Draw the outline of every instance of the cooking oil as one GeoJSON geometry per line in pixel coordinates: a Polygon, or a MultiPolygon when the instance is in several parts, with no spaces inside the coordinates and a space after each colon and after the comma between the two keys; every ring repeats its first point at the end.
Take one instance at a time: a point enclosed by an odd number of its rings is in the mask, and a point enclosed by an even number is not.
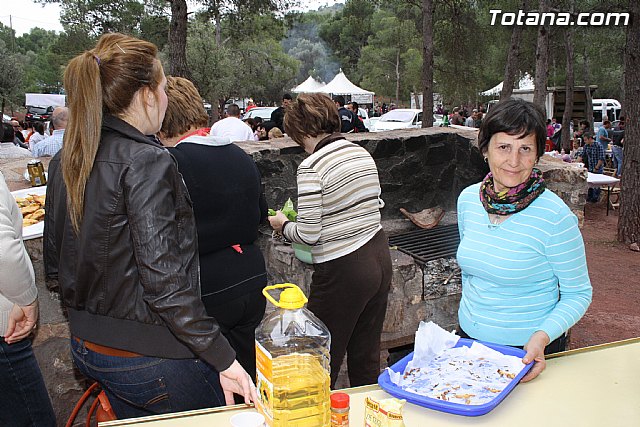
{"type": "Polygon", "coordinates": [[[330,385],[329,364],[330,334],[325,325],[303,306],[308,300],[299,288],[291,283],[265,287],[263,293],[278,309],[265,318],[256,330],[256,354],[258,397],[257,407],[264,416],[269,427],[324,427],[330,425],[330,385]],[[284,288],[277,302],[272,298],[268,291],[284,288]]]}

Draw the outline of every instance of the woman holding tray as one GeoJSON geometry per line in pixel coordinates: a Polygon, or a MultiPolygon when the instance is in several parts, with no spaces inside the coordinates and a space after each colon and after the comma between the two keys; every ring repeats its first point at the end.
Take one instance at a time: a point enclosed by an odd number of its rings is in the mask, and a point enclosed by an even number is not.
{"type": "Polygon", "coordinates": [[[510,99],[494,106],[484,120],[479,132],[478,146],[491,170],[484,180],[463,190],[458,200],[458,217],[461,240],[457,255],[462,272],[462,297],[458,313],[461,336],[506,345],[520,347],[527,351],[523,363],[537,362],[522,382],[530,381],[545,369],[544,355],[564,350],[567,330],[583,316],[591,301],[592,289],[587,269],[584,246],[576,217],[559,197],[545,187],[541,171],[534,167],[544,151],[546,132],[544,112],[528,101],[510,99]]]}

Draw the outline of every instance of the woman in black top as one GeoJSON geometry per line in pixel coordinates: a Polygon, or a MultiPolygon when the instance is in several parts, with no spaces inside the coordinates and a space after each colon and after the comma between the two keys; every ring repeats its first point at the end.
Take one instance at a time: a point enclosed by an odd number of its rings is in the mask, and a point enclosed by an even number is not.
{"type": "Polygon", "coordinates": [[[160,138],[175,157],[192,200],[198,234],[202,299],[208,314],[216,319],[222,331],[236,352],[237,360],[255,378],[255,354],[254,333],[264,314],[266,301],[261,292],[267,283],[265,261],[259,248],[255,243],[258,237],[258,226],[267,217],[267,206],[262,189],[260,175],[252,158],[228,139],[211,136],[207,127],[208,117],[203,107],[199,93],[189,80],[177,77],[169,77],[167,83],[168,107],[160,134],[160,138]]]}

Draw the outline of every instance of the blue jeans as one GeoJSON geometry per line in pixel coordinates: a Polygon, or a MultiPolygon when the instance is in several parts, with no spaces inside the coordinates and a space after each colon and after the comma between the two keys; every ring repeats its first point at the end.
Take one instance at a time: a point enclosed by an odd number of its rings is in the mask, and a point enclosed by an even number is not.
{"type": "Polygon", "coordinates": [[[105,391],[116,416],[121,419],[221,406],[225,404],[224,396],[219,381],[219,373],[206,363],[198,359],[167,359],[155,357],[117,357],[104,355],[87,349],[83,341],[72,338],[70,343],[75,364],[84,375],[97,381],[105,391]]]}
{"type": "Polygon", "coordinates": [[[612,145],[612,152],[614,164],[616,165],[616,174],[619,178],[622,174],[623,150],[623,147],[612,145]]]}
{"type": "Polygon", "coordinates": [[[13,344],[7,344],[0,336],[0,426],[30,426],[37,427],[56,426],[56,419],[45,385],[41,372],[32,349],[30,339],[25,339],[13,344]]]}

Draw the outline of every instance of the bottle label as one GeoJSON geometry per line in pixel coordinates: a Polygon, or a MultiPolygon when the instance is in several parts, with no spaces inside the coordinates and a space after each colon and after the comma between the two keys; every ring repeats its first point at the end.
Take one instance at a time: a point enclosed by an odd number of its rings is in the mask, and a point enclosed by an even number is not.
{"type": "Polygon", "coordinates": [[[256,340],[255,344],[256,352],[256,380],[258,395],[258,399],[257,406],[259,410],[265,417],[268,425],[273,425],[273,398],[274,394],[273,377],[273,359],[271,354],[260,344],[256,340]]]}
{"type": "Polygon", "coordinates": [[[349,427],[349,414],[347,413],[342,413],[332,412],[331,415],[331,427],[349,427]]]}

